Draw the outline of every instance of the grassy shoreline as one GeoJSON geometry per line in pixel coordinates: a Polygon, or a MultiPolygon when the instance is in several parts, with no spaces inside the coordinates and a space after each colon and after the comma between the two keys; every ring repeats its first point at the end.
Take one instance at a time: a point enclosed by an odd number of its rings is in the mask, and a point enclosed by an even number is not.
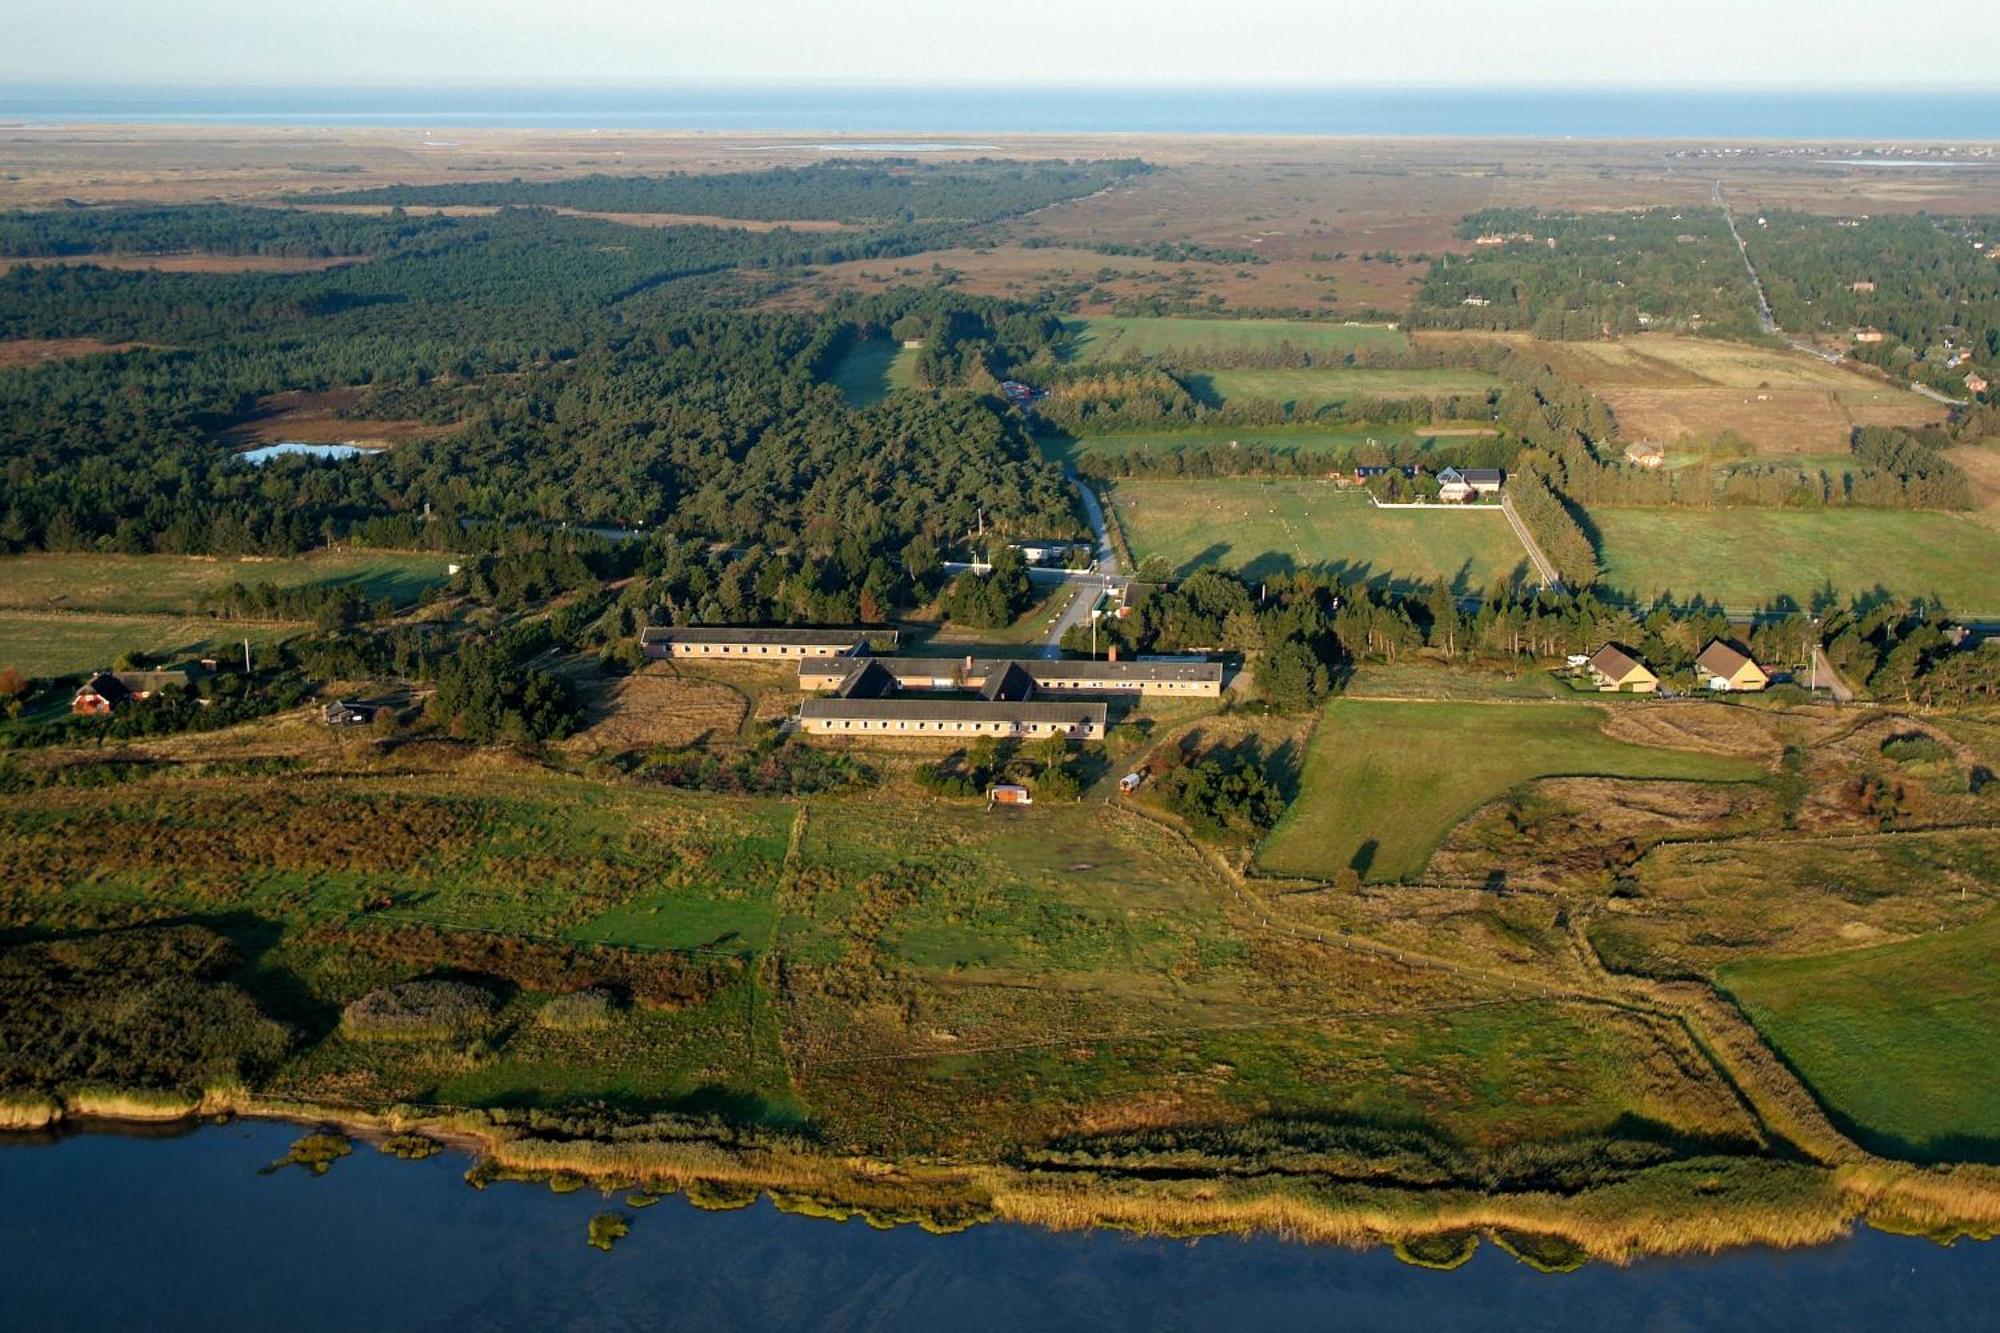
{"type": "MultiPolygon", "coordinates": [[[[1863,1224],[1948,1244],[1961,1237],[1988,1239],[2000,1231],[2000,1168],[1927,1168],[1877,1161],[1830,1166],[1756,1159],[1698,1159],[1639,1170],[1603,1186],[1571,1193],[1486,1191],[1472,1185],[1412,1188],[1389,1181],[1302,1176],[1081,1174],[974,1161],[902,1161],[819,1152],[698,1121],[652,1122],[648,1139],[626,1130],[601,1138],[549,1138],[481,1113],[401,1106],[377,1110],[210,1093],[184,1119],[232,1116],[330,1128],[370,1141],[415,1133],[474,1156],[469,1182],[503,1178],[665,1193],[684,1190],[701,1207],[739,1207],[766,1196],[781,1211],[884,1228],[910,1224],[940,1235],[991,1222],[1065,1231],[1095,1228],[1171,1237],[1274,1235],[1288,1240],[1358,1249],[1389,1247],[1407,1262],[1440,1267],[1424,1258],[1438,1246],[1492,1241],[1533,1266],[1559,1272],[1590,1262],[1624,1265],[1642,1258],[1711,1254],[1742,1246],[1797,1248],[1833,1243],[1863,1224]]],[[[165,1117],[103,1112],[78,1127],[132,1120],[159,1125],[165,1117]]]]}

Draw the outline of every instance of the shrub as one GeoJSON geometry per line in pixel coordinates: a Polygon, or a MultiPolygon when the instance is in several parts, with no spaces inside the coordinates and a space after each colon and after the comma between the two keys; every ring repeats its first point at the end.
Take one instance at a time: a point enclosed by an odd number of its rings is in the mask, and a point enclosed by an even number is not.
{"type": "Polygon", "coordinates": [[[554,997],[541,1007],[536,1020],[543,1027],[559,1031],[587,1031],[601,1029],[610,1025],[618,1010],[617,998],[607,989],[590,988],[554,997]]]}
{"type": "Polygon", "coordinates": [[[314,928],[308,938],[317,946],[351,951],[404,964],[411,969],[447,969],[502,978],[526,990],[553,993],[584,983],[610,986],[645,1007],[675,1009],[702,1003],[737,975],[741,967],[732,960],[595,945],[555,943],[473,931],[453,931],[425,925],[406,924],[366,929],[327,925],[314,928]]]}
{"type": "Polygon", "coordinates": [[[383,1154],[411,1161],[427,1159],[443,1151],[443,1144],[423,1134],[407,1133],[394,1135],[381,1141],[378,1147],[383,1154]]]}
{"type": "Polygon", "coordinates": [[[287,1155],[264,1168],[267,1173],[276,1171],[292,1165],[301,1166],[315,1176],[326,1174],[333,1162],[350,1154],[352,1150],[350,1141],[342,1134],[331,1132],[318,1132],[301,1137],[293,1143],[287,1155]]]}
{"type": "Polygon", "coordinates": [[[201,926],[140,927],[0,946],[0,1088],[49,1091],[114,1074],[122,1095],[133,1096],[152,1090],[176,1092],[251,1081],[282,1057],[290,1041],[286,1029],[261,1014],[249,996],[229,978],[241,960],[226,938],[201,926]]]}
{"type": "Polygon", "coordinates": [[[1046,767],[1033,781],[1033,791],[1037,799],[1044,800],[1070,802],[1078,800],[1082,794],[1082,784],[1067,768],[1056,766],[1046,767]]]}
{"type": "Polygon", "coordinates": [[[341,1026],[349,1037],[394,1040],[450,1040],[479,1035],[489,1027],[495,1007],[494,995],[481,987],[458,981],[426,979],[409,981],[370,992],[346,1007],[341,1026]]]}
{"type": "Polygon", "coordinates": [[[456,734],[481,743],[502,740],[526,743],[569,736],[582,714],[568,683],[544,670],[521,670],[517,655],[499,646],[469,641],[441,665],[429,709],[456,734]]]}
{"type": "Polygon", "coordinates": [[[932,794],[951,798],[968,799],[982,795],[983,789],[980,783],[971,775],[954,771],[944,763],[927,763],[918,766],[912,775],[919,786],[932,794]]]}
{"type": "Polygon", "coordinates": [[[871,767],[850,755],[789,741],[760,747],[751,753],[725,758],[699,748],[661,749],[648,754],[635,773],[645,781],[680,789],[732,794],[792,796],[818,794],[873,785],[878,776],[871,767]]]}
{"type": "Polygon", "coordinates": [[[756,1202],[760,1194],[757,1187],[736,1182],[705,1180],[694,1180],[687,1185],[685,1193],[690,1203],[699,1208],[711,1211],[726,1211],[748,1207],[756,1202]]]}
{"type": "Polygon", "coordinates": [[[1159,798],[1169,810],[1187,820],[1197,836],[1213,841],[1254,838],[1271,828],[1284,808],[1283,796],[1258,763],[1247,757],[1211,756],[1186,763],[1157,777],[1155,788],[1159,798]]]}
{"type": "Polygon", "coordinates": [[[1947,762],[1952,758],[1951,752],[1941,742],[1930,736],[1919,733],[1906,733],[1889,738],[1880,746],[1883,757],[1900,764],[1921,764],[1947,762]]]}
{"type": "Polygon", "coordinates": [[[617,1241],[629,1233],[630,1225],[626,1218],[617,1213],[603,1213],[592,1217],[588,1229],[588,1242],[592,1247],[609,1252],[617,1241]]]}
{"type": "Polygon", "coordinates": [[[1470,1260],[1477,1249],[1478,1234],[1470,1231],[1454,1231],[1398,1238],[1391,1245],[1397,1259],[1415,1266],[1441,1270],[1455,1269],[1470,1260]]]}

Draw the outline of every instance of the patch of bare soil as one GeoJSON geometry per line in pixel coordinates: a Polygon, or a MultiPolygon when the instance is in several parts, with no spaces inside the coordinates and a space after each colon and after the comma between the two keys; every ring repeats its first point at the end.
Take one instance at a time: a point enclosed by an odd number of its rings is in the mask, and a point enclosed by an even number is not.
{"type": "Polygon", "coordinates": [[[329,442],[388,445],[448,435],[461,428],[460,423],[434,424],[405,419],[377,419],[351,414],[365,408],[367,391],[356,387],[313,392],[289,391],[261,398],[254,413],[225,427],[221,437],[233,446],[247,447],[284,441],[329,442]]]}
{"type": "Polygon", "coordinates": [[[89,338],[66,339],[22,339],[0,340],[0,370],[39,365],[70,358],[132,350],[149,345],[138,343],[105,343],[89,338]]]}
{"type": "MultiPolygon", "coordinates": [[[[551,211],[563,216],[580,217],[639,227],[702,226],[763,232],[785,229],[803,232],[838,232],[850,229],[849,224],[830,219],[801,219],[769,220],[683,213],[594,211],[559,207],[551,211]]],[[[399,207],[405,214],[456,217],[490,216],[500,211],[498,206],[478,205],[302,204],[292,206],[304,211],[363,216],[384,216],[399,207]]]]}
{"type": "Polygon", "coordinates": [[[1637,744],[1691,750],[1774,762],[1783,750],[1773,716],[1744,707],[1701,701],[1684,701],[1663,707],[1611,708],[1603,731],[1612,738],[1637,744]]]}
{"type": "Polygon", "coordinates": [[[1431,861],[1430,872],[1446,880],[1485,881],[1510,889],[1596,888],[1630,867],[1649,848],[1665,838],[1715,837],[1743,832],[1769,823],[1776,803],[1770,790],[1745,784],[1713,784],[1593,778],[1545,779],[1485,806],[1454,829],[1431,861]]]}
{"type": "Polygon", "coordinates": [[[633,676],[582,683],[580,689],[586,711],[586,727],[561,745],[566,749],[619,751],[656,746],[679,747],[736,736],[748,706],[745,696],[722,684],[666,673],[656,668],[633,676]]]}
{"type": "Polygon", "coordinates": [[[180,273],[233,273],[256,272],[290,273],[323,271],[366,262],[368,256],[333,256],[325,257],[189,253],[167,254],[113,254],[108,253],[64,256],[0,257],[0,267],[23,265],[30,267],[92,267],[123,270],[145,270],[180,273]]]}

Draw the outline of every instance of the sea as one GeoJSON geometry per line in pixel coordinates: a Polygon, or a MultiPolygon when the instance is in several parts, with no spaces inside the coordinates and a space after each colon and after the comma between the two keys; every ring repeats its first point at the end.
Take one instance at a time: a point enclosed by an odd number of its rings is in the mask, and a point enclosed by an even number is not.
{"type": "Polygon", "coordinates": [[[1813,140],[1855,143],[2000,141],[2000,86],[1982,89],[1744,91],[1641,88],[1548,89],[1269,87],[1215,88],[938,87],[366,88],[164,88],[17,85],[0,88],[0,124],[138,123],[267,126],[382,126],[858,134],[890,136],[882,151],[911,151],[892,136],[1100,133],[1261,136],[1301,135],[1575,139],[1813,140]]]}

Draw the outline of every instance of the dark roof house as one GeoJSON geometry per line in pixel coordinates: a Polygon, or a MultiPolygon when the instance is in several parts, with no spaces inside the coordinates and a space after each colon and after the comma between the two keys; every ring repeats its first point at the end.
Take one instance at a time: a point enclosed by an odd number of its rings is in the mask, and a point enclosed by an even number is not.
{"type": "Polygon", "coordinates": [[[101,670],[94,673],[78,690],[72,701],[72,713],[84,715],[103,715],[131,702],[147,699],[166,689],[186,689],[193,679],[188,671],[176,670],[116,672],[101,670]]]}
{"type": "Polygon", "coordinates": [[[1020,702],[1030,699],[1035,692],[1035,682],[1019,662],[1008,662],[998,670],[988,674],[979,692],[980,698],[987,701],[1020,702]]]}

